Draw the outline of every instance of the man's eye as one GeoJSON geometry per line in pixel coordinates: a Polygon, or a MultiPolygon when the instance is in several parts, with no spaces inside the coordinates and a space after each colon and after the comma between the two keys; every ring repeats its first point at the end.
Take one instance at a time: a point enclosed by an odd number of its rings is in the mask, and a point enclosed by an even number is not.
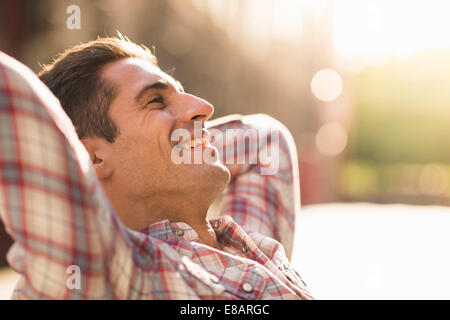
{"type": "Polygon", "coordinates": [[[157,103],[163,103],[163,99],[162,97],[159,97],[155,98],[149,101],[148,104],[157,103]]]}

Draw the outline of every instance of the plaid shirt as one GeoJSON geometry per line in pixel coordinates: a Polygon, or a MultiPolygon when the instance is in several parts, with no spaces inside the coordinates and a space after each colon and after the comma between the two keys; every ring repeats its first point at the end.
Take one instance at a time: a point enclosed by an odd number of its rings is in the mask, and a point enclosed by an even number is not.
{"type": "MultiPolygon", "coordinates": [[[[28,68],[0,52],[0,213],[7,230],[15,241],[8,254],[9,264],[21,275],[13,295],[13,299],[307,299],[311,297],[301,278],[290,264],[283,246],[291,253],[295,214],[300,207],[296,200],[299,195],[295,150],[291,138],[284,129],[280,129],[280,168],[277,174],[268,176],[260,175],[260,165],[231,165],[232,180],[223,197],[220,215],[209,220],[224,251],[204,245],[190,226],[182,222],[160,221],[139,232],[128,229],[118,219],[95,176],[88,154],[77,137],[73,126],[56,99],[28,68]],[[78,266],[79,272],[80,288],[70,286],[73,274],[69,266],[78,266]]],[[[256,126],[244,118],[215,125],[221,130],[233,127],[256,126]]],[[[234,144],[224,148],[233,148],[234,144]]]]}

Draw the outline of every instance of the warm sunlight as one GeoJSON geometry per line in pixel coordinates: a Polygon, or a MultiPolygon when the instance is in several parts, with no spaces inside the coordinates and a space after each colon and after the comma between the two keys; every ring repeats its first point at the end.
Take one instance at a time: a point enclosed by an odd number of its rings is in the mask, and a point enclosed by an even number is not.
{"type": "Polygon", "coordinates": [[[450,20],[448,14],[450,7],[450,2],[445,0],[422,1],[418,0],[407,1],[401,0],[394,1],[384,0],[369,1],[347,0],[333,1],[334,9],[334,44],[338,54],[345,58],[352,58],[368,64],[375,65],[383,63],[386,59],[407,56],[413,53],[427,49],[450,48],[450,37],[447,36],[450,29],[450,20]]]}

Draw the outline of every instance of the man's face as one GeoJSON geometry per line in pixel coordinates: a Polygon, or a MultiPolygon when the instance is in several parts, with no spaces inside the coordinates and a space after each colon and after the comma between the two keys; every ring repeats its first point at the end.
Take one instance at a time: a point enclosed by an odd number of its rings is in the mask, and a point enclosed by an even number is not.
{"type": "MultiPolygon", "coordinates": [[[[212,163],[192,164],[177,164],[172,161],[172,150],[178,143],[170,140],[172,132],[177,129],[184,129],[194,132],[194,120],[203,123],[212,116],[214,109],[207,101],[186,93],[178,82],[149,62],[141,59],[130,58],[111,63],[104,68],[102,75],[104,79],[113,83],[117,88],[118,93],[111,105],[109,113],[119,130],[116,140],[108,146],[106,162],[113,169],[108,183],[110,189],[121,190],[120,196],[126,197],[132,201],[148,201],[154,206],[168,206],[175,210],[189,201],[210,204],[229,182],[230,174],[227,168],[218,160],[212,163]]],[[[214,154],[213,146],[199,146],[195,149],[210,149],[214,154]]]]}

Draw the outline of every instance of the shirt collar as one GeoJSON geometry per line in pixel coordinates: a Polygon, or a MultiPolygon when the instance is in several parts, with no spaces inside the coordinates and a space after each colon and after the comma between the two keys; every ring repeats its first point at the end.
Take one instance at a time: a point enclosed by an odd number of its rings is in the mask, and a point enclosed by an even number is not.
{"type": "MultiPolygon", "coordinates": [[[[139,231],[149,236],[162,240],[174,240],[195,241],[199,241],[199,238],[197,232],[185,222],[171,222],[167,219],[154,223],[139,231]]],[[[223,231],[234,227],[234,222],[232,218],[228,216],[224,216],[226,217],[221,217],[208,220],[215,231],[219,241],[223,232],[223,231]]]]}

